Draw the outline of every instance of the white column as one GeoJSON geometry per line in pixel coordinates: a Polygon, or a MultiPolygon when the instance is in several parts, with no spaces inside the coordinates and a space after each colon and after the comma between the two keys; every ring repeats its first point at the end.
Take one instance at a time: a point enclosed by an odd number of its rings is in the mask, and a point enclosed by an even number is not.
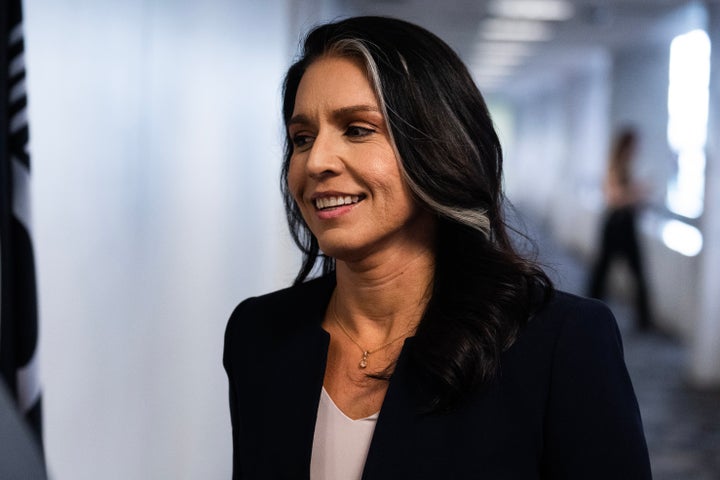
{"type": "Polygon", "coordinates": [[[700,387],[711,387],[720,385],[720,161],[720,5],[713,2],[707,2],[708,14],[708,33],[712,43],[710,87],[710,103],[707,154],[705,207],[702,226],[704,238],[704,247],[700,264],[700,271],[698,316],[691,353],[690,375],[694,384],[700,387]]]}

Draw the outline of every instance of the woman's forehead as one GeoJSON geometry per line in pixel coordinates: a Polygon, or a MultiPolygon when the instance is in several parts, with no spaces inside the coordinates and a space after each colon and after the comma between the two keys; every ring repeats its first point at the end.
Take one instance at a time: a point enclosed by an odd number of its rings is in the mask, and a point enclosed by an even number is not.
{"type": "Polygon", "coordinates": [[[354,57],[340,56],[323,56],[311,63],[305,71],[300,81],[295,98],[294,114],[307,109],[326,108],[334,110],[346,108],[353,106],[365,106],[379,110],[378,103],[375,92],[362,62],[354,57]]]}

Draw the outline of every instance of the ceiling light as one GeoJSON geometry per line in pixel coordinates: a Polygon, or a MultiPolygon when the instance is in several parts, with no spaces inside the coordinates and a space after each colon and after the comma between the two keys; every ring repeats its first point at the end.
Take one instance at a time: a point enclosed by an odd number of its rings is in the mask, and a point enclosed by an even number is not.
{"type": "Polygon", "coordinates": [[[475,59],[475,64],[479,66],[498,66],[511,67],[519,65],[523,63],[524,59],[523,57],[513,56],[476,56],[475,59]]]}
{"type": "Polygon", "coordinates": [[[511,41],[542,41],[549,40],[552,36],[552,30],[548,24],[538,21],[522,20],[494,19],[484,20],[481,24],[480,34],[483,38],[488,40],[511,41]]]}
{"type": "Polygon", "coordinates": [[[477,57],[495,56],[527,57],[531,55],[533,50],[532,44],[528,43],[514,42],[483,41],[476,44],[474,52],[477,57]]]}
{"type": "Polygon", "coordinates": [[[513,69],[512,65],[475,64],[473,66],[473,70],[477,75],[482,76],[505,76],[511,73],[513,69]]]}
{"type": "Polygon", "coordinates": [[[488,3],[488,12],[496,16],[501,17],[521,19],[546,20],[560,21],[570,19],[574,14],[574,8],[571,2],[564,0],[493,0],[488,3]]]}

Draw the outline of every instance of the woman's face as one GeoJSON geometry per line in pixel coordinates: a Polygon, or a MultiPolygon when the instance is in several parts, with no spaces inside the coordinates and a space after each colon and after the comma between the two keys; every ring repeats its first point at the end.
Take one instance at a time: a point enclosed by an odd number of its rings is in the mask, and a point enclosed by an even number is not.
{"type": "Polygon", "coordinates": [[[348,57],[326,56],[317,60],[308,67],[299,84],[292,116],[287,129],[294,146],[288,172],[288,184],[307,224],[316,237],[323,252],[339,260],[358,261],[374,253],[425,241],[430,215],[418,207],[401,177],[398,162],[391,144],[386,123],[363,66],[359,61],[348,57]]]}

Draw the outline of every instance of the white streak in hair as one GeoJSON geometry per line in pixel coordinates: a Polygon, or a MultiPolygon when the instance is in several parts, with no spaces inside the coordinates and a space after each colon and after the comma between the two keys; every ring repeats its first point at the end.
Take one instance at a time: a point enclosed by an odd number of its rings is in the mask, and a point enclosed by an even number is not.
{"type": "Polygon", "coordinates": [[[473,154],[476,158],[480,158],[480,154],[475,143],[472,139],[467,131],[463,126],[461,122],[457,116],[455,112],[448,104],[446,98],[442,97],[442,102],[445,109],[447,115],[451,117],[452,122],[458,131],[462,132],[463,140],[466,144],[471,146],[473,154]]]}
{"type": "Polygon", "coordinates": [[[402,55],[398,53],[398,55],[402,64],[403,68],[405,72],[408,76],[410,75],[409,68],[405,59],[402,55]]]}

